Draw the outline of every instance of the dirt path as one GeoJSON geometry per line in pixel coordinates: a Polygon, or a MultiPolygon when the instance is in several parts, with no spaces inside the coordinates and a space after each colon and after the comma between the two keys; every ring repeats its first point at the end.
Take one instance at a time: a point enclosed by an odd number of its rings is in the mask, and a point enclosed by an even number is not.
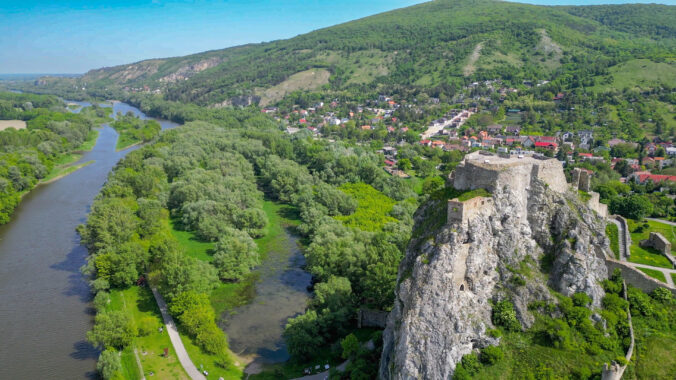
{"type": "Polygon", "coordinates": [[[469,76],[474,73],[476,69],[475,64],[478,60],[480,58],[480,54],[483,47],[483,42],[477,44],[475,48],[471,54],[468,59],[467,65],[463,68],[463,72],[464,76],[469,76]]]}
{"type": "Polygon", "coordinates": [[[172,317],[168,312],[167,306],[162,296],[157,291],[155,288],[151,288],[153,294],[156,300],[166,326],[167,331],[179,361],[192,380],[206,380],[206,377],[198,371],[196,367],[191,360],[181,340],[177,329],[172,317]]]}
{"type": "MultiPolygon", "coordinates": [[[[145,379],[143,368],[139,358],[137,349],[135,348],[134,347],[134,352],[137,364],[141,375],[141,380],[146,380],[146,377],[145,379]]],[[[124,298],[123,299],[124,301],[124,298]]]]}

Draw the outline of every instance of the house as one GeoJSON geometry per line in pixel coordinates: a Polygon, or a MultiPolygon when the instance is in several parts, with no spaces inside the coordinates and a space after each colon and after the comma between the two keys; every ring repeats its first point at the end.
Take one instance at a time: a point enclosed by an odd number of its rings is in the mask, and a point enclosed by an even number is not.
{"type": "Polygon", "coordinates": [[[507,126],[505,130],[506,132],[506,134],[510,134],[514,136],[519,136],[520,134],[520,127],[518,126],[507,126]]]}
{"type": "Polygon", "coordinates": [[[555,101],[559,101],[563,99],[565,97],[564,93],[559,92],[556,96],[554,96],[553,100],[555,101]]]}
{"type": "Polygon", "coordinates": [[[431,146],[431,140],[427,139],[423,140],[422,140],[418,143],[424,146],[431,146]]]}
{"type": "Polygon", "coordinates": [[[526,136],[521,139],[521,145],[526,148],[530,148],[535,146],[535,140],[534,138],[529,136],[526,136]]]}
{"type": "Polygon", "coordinates": [[[562,141],[572,141],[572,140],[574,137],[574,133],[569,131],[561,134],[561,137],[562,141]]]}
{"type": "Polygon", "coordinates": [[[432,146],[435,147],[443,147],[445,144],[445,142],[437,140],[433,141],[432,142],[432,146]]]}
{"type": "Polygon", "coordinates": [[[581,130],[583,131],[578,131],[578,133],[577,134],[581,141],[594,139],[593,138],[593,131],[589,130],[581,130]]]}
{"type": "Polygon", "coordinates": [[[394,166],[396,163],[394,161],[390,160],[386,160],[388,159],[384,160],[384,163],[388,166],[394,166]]]}
{"type": "Polygon", "coordinates": [[[489,138],[488,132],[484,131],[480,131],[479,134],[479,139],[484,140],[488,139],[488,136],[489,138]]]}
{"type": "Polygon", "coordinates": [[[552,151],[556,151],[558,148],[558,144],[554,142],[549,142],[537,141],[539,142],[535,142],[535,147],[538,148],[542,148],[547,149],[552,151]]]}
{"type": "Polygon", "coordinates": [[[676,147],[667,147],[666,149],[666,153],[671,156],[676,155],[676,147]]]}
{"type": "Polygon", "coordinates": [[[541,142],[556,143],[557,139],[555,136],[540,136],[536,138],[536,141],[541,142]]]}
{"type": "Polygon", "coordinates": [[[676,176],[662,175],[651,174],[650,172],[644,171],[636,172],[631,174],[628,178],[640,184],[643,184],[649,181],[656,184],[657,183],[668,181],[672,182],[676,182],[676,176]]]}
{"type": "Polygon", "coordinates": [[[502,129],[502,125],[494,124],[495,125],[490,125],[486,128],[487,132],[494,135],[500,133],[500,132],[502,129]]]}

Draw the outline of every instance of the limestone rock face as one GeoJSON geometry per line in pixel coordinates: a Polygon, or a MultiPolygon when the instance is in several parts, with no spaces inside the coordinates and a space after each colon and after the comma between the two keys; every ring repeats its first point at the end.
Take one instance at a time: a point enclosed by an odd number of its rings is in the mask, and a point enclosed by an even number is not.
{"type": "MultiPolygon", "coordinates": [[[[416,213],[417,229],[400,266],[396,298],[384,335],[384,347],[380,367],[380,377],[384,379],[449,379],[462,356],[484,346],[499,344],[499,340],[488,336],[487,329],[491,328],[491,302],[510,298],[515,306],[518,318],[524,328],[532,326],[533,318],[527,309],[529,303],[536,300],[554,300],[546,285],[566,295],[582,292],[588,293],[597,307],[604,294],[599,282],[608,277],[603,255],[610,255],[609,244],[604,232],[605,222],[578,201],[575,193],[565,191],[559,182],[552,187],[528,165],[516,165],[513,169],[518,178],[509,175],[510,168],[501,168],[496,177],[509,178],[507,182],[492,187],[492,202],[485,202],[486,209],[466,221],[446,224],[434,230],[426,231],[430,218],[445,213],[445,201],[430,201],[416,213]],[[526,281],[524,286],[512,278],[517,276],[526,281]]],[[[475,188],[468,183],[469,173],[461,175],[465,188],[475,188]]],[[[482,168],[484,178],[490,175],[482,168]]]]}

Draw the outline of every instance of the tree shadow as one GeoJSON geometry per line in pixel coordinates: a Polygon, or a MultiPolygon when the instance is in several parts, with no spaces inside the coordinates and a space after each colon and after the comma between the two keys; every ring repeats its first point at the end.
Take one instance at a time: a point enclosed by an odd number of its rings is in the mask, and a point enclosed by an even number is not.
{"type": "Polygon", "coordinates": [[[68,285],[62,294],[69,297],[78,296],[81,302],[86,303],[92,301],[92,294],[86,278],[80,271],[80,269],[85,262],[88,254],[87,249],[81,245],[77,245],[67,254],[63,261],[57,263],[50,266],[50,268],[71,273],[68,277],[68,285]]]}
{"type": "Polygon", "coordinates": [[[99,350],[95,347],[89,342],[85,340],[80,340],[73,344],[74,351],[69,354],[70,357],[77,360],[97,360],[100,353],[99,350]]]}

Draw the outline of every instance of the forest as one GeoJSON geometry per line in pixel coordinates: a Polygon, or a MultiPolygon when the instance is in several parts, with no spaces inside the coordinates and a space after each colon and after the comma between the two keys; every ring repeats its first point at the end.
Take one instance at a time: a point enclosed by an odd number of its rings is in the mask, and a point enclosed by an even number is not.
{"type": "Polygon", "coordinates": [[[95,106],[84,110],[78,114],[68,111],[62,101],[53,96],[0,92],[0,120],[20,120],[26,123],[26,129],[9,128],[0,131],[0,224],[6,224],[10,219],[13,211],[20,201],[22,195],[29,191],[43,179],[55,177],[68,164],[79,159],[79,155],[70,153],[86,150],[85,143],[94,141],[99,134],[93,129],[108,118],[111,110],[95,106]]]}
{"type": "MultiPolygon", "coordinates": [[[[412,215],[418,204],[418,195],[405,180],[390,176],[380,168],[380,156],[355,146],[329,144],[300,134],[292,136],[283,133],[267,118],[263,124],[258,113],[230,110],[231,123],[217,125],[204,122],[191,122],[180,128],[163,133],[157,141],[127,155],[115,168],[95,202],[86,224],[78,228],[90,255],[83,271],[90,276],[98,313],[89,340],[104,350],[122,350],[141,333],[138,326],[107,306],[117,293],[136,286],[141,277],[168,298],[170,311],[203,351],[218,358],[216,362],[223,369],[233,368],[225,334],[215,325],[216,317],[209,301],[210,292],[221,282],[230,283],[241,281],[260,261],[260,253],[253,240],[262,236],[268,221],[262,207],[264,198],[295,206],[302,222],[297,229],[306,239],[305,250],[307,269],[315,278],[315,295],[306,313],[289,321],[284,335],[294,360],[309,361],[321,348],[341,340],[353,330],[357,308],[363,306],[386,310],[392,306],[397,270],[413,224],[412,215]],[[172,228],[190,231],[203,241],[216,243],[210,259],[205,261],[186,255],[172,234],[172,228]]],[[[106,363],[114,369],[120,366],[106,353],[106,363]]],[[[101,369],[112,378],[118,372],[101,369]]]]}

